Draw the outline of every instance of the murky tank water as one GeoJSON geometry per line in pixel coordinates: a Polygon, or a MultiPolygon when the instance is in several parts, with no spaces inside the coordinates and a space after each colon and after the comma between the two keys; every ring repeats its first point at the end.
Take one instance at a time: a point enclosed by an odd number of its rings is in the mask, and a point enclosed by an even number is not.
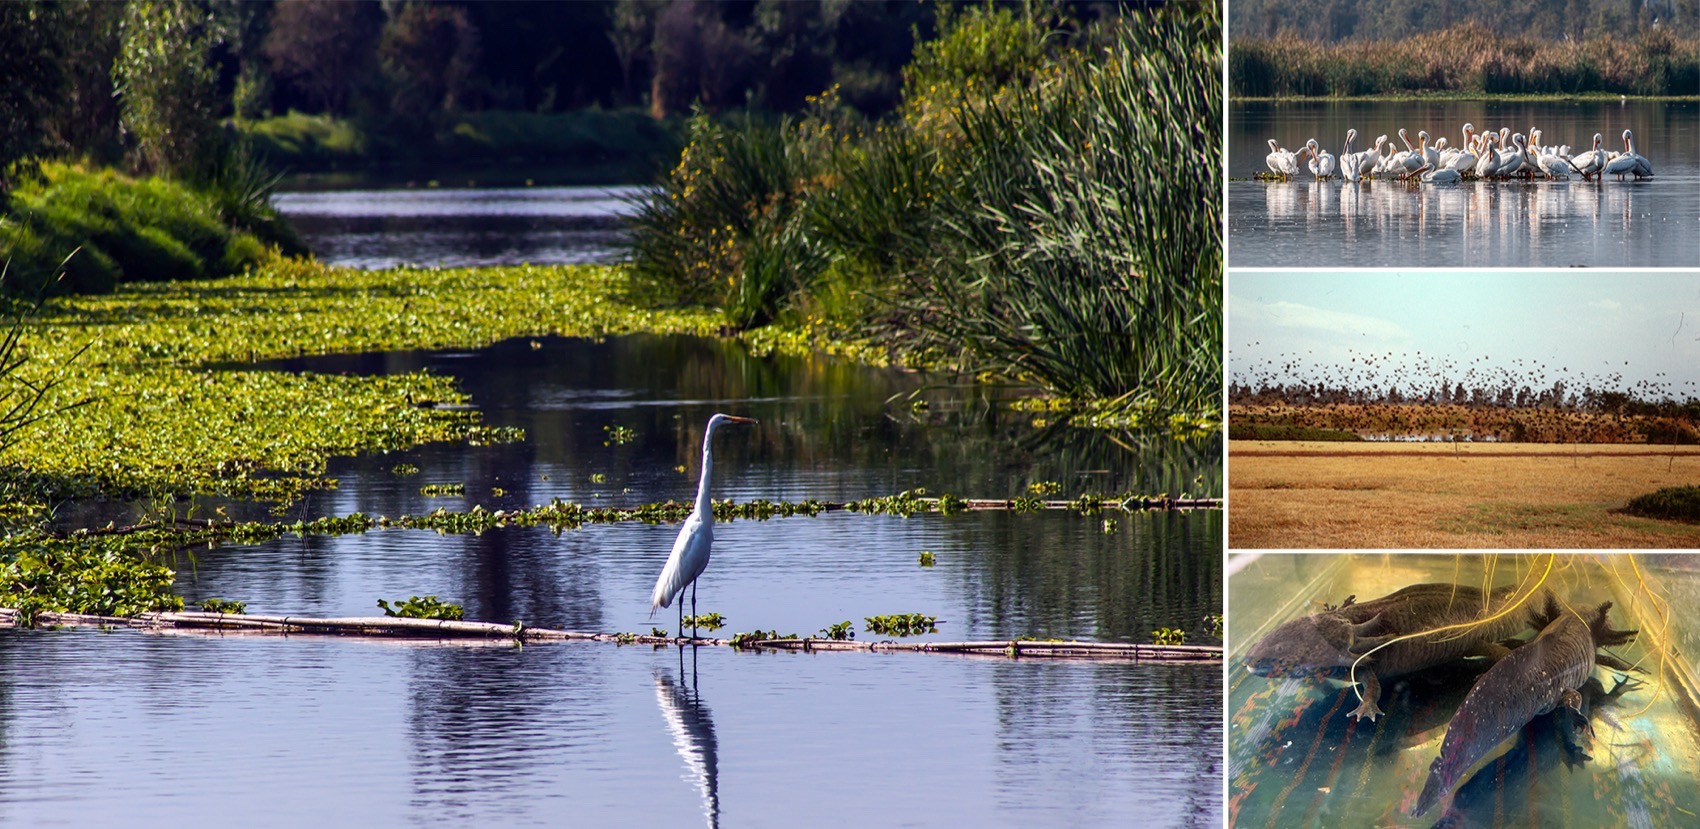
{"type": "Polygon", "coordinates": [[[318,259],[327,263],[368,269],[409,265],[451,267],[511,264],[597,264],[615,261],[623,255],[626,238],[622,222],[639,187],[525,187],[363,190],[278,193],[272,202],[302,237],[318,259]]]}
{"type": "MultiPolygon", "coordinates": [[[[362,822],[437,825],[1036,825],[1220,825],[1221,666],[1014,661],[905,654],[752,654],[567,643],[501,647],[238,636],[21,631],[0,635],[0,821],[12,825],[125,821],[146,826],[232,813],[255,825],[362,822]]],[[[532,506],[557,497],[593,506],[692,498],[704,421],[721,409],[762,421],[715,437],[715,497],[843,500],[915,490],[1000,499],[1054,481],[1064,498],[1083,491],[1220,493],[1220,442],[1030,427],[1028,416],[995,405],[998,392],[822,358],[761,357],[736,344],[691,337],[632,336],[596,341],[541,337],[469,352],[412,352],[315,358],[228,370],[409,371],[427,367],[457,376],[489,423],[525,428],[524,443],[478,447],[442,445],[333,463],[339,486],[291,507],[290,516],[532,506]],[[465,483],[466,496],[432,498],[419,492],[428,483],[465,483]]],[[[1154,627],[1184,628],[1198,641],[1204,615],[1221,612],[1220,511],[1090,515],[1051,511],[771,519],[717,525],[713,561],[699,585],[699,610],[725,614],[730,632],[764,629],[807,634],[848,619],[865,638],[863,616],[921,611],[943,620],[933,639],[1034,636],[1147,642],[1154,627]]],[[[188,598],[242,598],[253,613],[376,615],[376,599],[433,594],[465,605],[468,618],[608,632],[672,627],[672,610],[649,617],[648,595],[678,526],[629,523],[562,532],[514,528],[467,536],[392,530],[183,552],[178,587],[188,598]]],[[[68,504],[61,520],[104,523],[114,504],[68,504]]],[[[264,518],[266,506],[211,503],[243,516],[264,518]]]]}
{"type": "Polygon", "coordinates": [[[1453,267],[1686,266],[1700,260],[1700,143],[1700,104],[1690,101],[1589,101],[1567,102],[1456,101],[1450,102],[1238,102],[1229,107],[1228,261],[1235,267],[1344,265],[1374,267],[1453,267]],[[1632,129],[1637,151],[1652,162],[1656,175],[1650,180],[1477,181],[1448,185],[1371,182],[1315,181],[1307,170],[1289,182],[1255,182],[1251,176],[1264,170],[1269,138],[1296,152],[1312,137],[1327,151],[1339,156],[1348,127],[1359,132],[1354,151],[1370,148],[1382,133],[1402,151],[1397,130],[1404,126],[1414,145],[1421,128],[1458,146],[1465,122],[1484,130],[1541,128],[1545,144],[1570,144],[1574,153],[1588,149],[1594,133],[1601,133],[1605,150],[1623,150],[1622,130],[1632,129]]]}
{"type": "Polygon", "coordinates": [[[1387,554],[1308,555],[1262,554],[1230,560],[1231,621],[1228,679],[1229,824],[1238,827],[1514,827],[1691,826],[1693,804],[1700,801],[1700,748],[1694,716],[1695,675],[1689,658],[1695,627],[1674,610],[1688,605],[1700,582],[1693,564],[1682,555],[1457,555],[1387,554]],[[1448,582],[1479,587],[1540,584],[1579,609],[1612,600],[1611,627],[1640,630],[1631,644],[1604,649],[1636,667],[1628,672],[1595,666],[1598,685],[1583,689],[1584,709],[1594,733],[1567,749],[1568,710],[1536,716],[1459,780],[1450,797],[1420,816],[1410,815],[1459,706],[1492,662],[1470,658],[1382,683],[1380,719],[1359,721],[1347,716],[1359,699],[1343,682],[1293,676],[1263,677],[1248,671],[1246,652],[1279,625],[1353,596],[1361,603],[1413,584],[1448,582]]]}

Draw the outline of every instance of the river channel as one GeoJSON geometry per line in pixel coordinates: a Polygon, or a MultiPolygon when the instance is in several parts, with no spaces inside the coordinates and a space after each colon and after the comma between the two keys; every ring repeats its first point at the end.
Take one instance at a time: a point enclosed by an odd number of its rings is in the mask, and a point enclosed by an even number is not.
{"type": "MultiPolygon", "coordinates": [[[[579,643],[489,646],[310,638],[80,631],[0,631],[0,824],[166,826],[219,818],[254,826],[688,826],[1217,826],[1221,824],[1221,665],[1075,662],[860,653],[783,654],[579,643]]],[[[1055,498],[1090,492],[1221,494],[1220,441],[1042,427],[1006,407],[1008,392],[826,358],[759,355],[736,343],[691,337],[635,336],[599,340],[524,338],[473,351],[326,356],[225,370],[380,373],[428,369],[456,377],[488,423],[525,429],[524,441],[492,446],[439,445],[333,462],[337,486],[289,507],[291,516],[513,508],[563,500],[609,506],[693,497],[704,422],[716,410],[758,418],[759,426],[721,430],[715,442],[715,497],[846,500],[914,490],[997,499],[1055,487],[1055,498]],[[426,484],[465,484],[465,495],[428,497],[426,484]]],[[[1202,618],[1222,612],[1220,511],[1085,514],[1047,511],[869,516],[844,513],[719,524],[698,607],[727,617],[724,635],[756,628],[809,634],[847,619],[865,639],[864,616],[919,612],[941,619],[936,639],[1058,637],[1147,642],[1154,627],[1174,627],[1208,643],[1202,618]]],[[[678,526],[626,523],[571,530],[503,529],[470,536],[390,529],[342,537],[296,537],[180,553],[178,589],[190,602],[213,596],[247,601],[250,614],[377,615],[376,600],[431,594],[465,605],[467,618],[609,632],[672,626],[671,610],[650,617],[648,595],[678,526]]],[[[71,504],[61,517],[74,523],[115,507],[71,504]]],[[[229,505],[239,514],[263,516],[267,505],[229,505]]]]}

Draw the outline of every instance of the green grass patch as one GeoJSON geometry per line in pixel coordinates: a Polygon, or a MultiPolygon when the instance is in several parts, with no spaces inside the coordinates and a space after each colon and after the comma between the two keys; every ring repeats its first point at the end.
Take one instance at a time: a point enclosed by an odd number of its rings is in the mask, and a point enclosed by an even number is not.
{"type": "Polygon", "coordinates": [[[268,245],[298,252],[301,244],[264,201],[265,182],[258,171],[233,161],[221,184],[198,188],[161,178],[134,178],[109,170],[93,170],[56,162],[42,165],[39,176],[28,180],[13,192],[7,215],[0,217],[0,261],[11,261],[4,291],[15,294],[109,292],[121,282],[187,280],[235,275],[264,261],[268,245]],[[56,279],[61,262],[65,262],[63,279],[56,279]]]}
{"type": "Polygon", "coordinates": [[[1637,516],[1691,522],[1700,522],[1700,486],[1664,487],[1652,493],[1638,496],[1630,500],[1624,511],[1637,516]]]}
{"type": "Polygon", "coordinates": [[[1287,425],[1234,423],[1230,421],[1228,431],[1230,440],[1305,441],[1362,442],[1362,437],[1353,432],[1343,430],[1287,425]]]}

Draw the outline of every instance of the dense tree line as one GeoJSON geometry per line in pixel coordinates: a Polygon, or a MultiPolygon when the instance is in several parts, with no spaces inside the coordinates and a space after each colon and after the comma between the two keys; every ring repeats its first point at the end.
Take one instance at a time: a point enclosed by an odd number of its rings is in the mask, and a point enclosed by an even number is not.
{"type": "Polygon", "coordinates": [[[1582,40],[1606,35],[1633,36],[1660,27],[1680,36],[1700,35],[1700,0],[1555,0],[1551,2],[1473,3],[1462,0],[1404,0],[1398,3],[1381,0],[1235,0],[1230,9],[1230,38],[1290,36],[1319,41],[1398,39],[1445,29],[1472,21],[1502,36],[1525,36],[1555,40],[1582,40]]]}

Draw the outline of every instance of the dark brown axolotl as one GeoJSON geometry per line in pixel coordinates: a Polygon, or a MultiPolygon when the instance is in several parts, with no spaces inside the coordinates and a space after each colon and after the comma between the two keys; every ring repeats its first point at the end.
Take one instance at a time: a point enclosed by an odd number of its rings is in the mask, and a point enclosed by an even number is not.
{"type": "Polygon", "coordinates": [[[1625,671],[1631,667],[1608,654],[1598,654],[1597,648],[1630,642],[1637,630],[1614,630],[1606,624],[1610,601],[1583,613],[1570,609],[1549,594],[1542,609],[1531,613],[1531,623],[1541,630],[1536,638],[1512,651],[1477,679],[1452,719],[1412,815],[1422,815],[1449,792],[1467,770],[1505,739],[1518,732],[1536,717],[1562,707],[1582,716],[1582,688],[1592,676],[1596,662],[1625,671]]]}
{"type": "Polygon", "coordinates": [[[1504,612],[1520,592],[1517,586],[1496,587],[1485,598],[1480,588],[1448,583],[1428,583],[1408,586],[1386,596],[1362,602],[1351,596],[1341,603],[1281,625],[1253,645],[1245,659],[1252,673],[1267,677],[1305,676],[1349,680],[1354,678],[1363,684],[1362,703],[1347,715],[1373,721],[1383,713],[1378,704],[1382,680],[1413,674],[1469,656],[1503,657],[1507,649],[1498,642],[1526,628],[1530,619],[1524,612],[1504,612]],[[1425,634],[1438,628],[1469,624],[1461,628],[1425,634]]]}

